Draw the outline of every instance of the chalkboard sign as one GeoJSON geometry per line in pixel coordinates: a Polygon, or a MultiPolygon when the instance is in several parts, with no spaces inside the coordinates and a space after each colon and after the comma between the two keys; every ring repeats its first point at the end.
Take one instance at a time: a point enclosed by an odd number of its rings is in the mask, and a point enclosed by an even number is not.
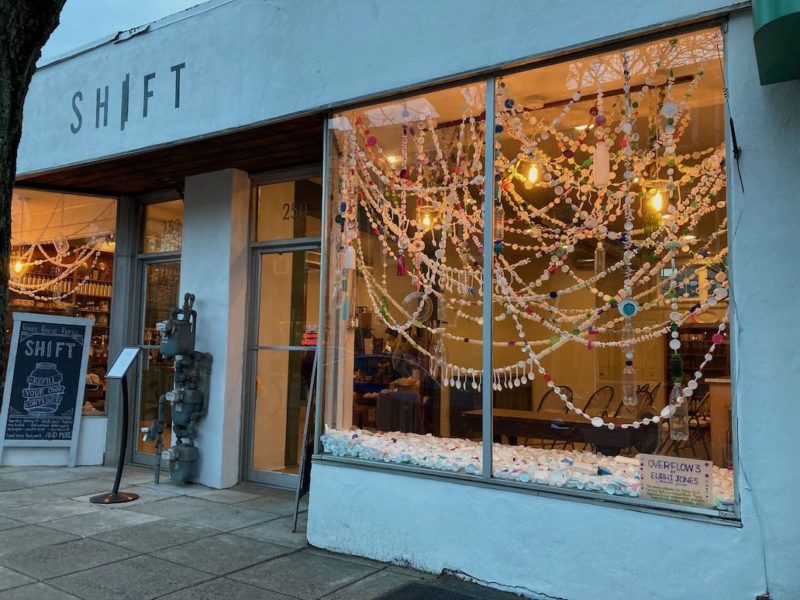
{"type": "Polygon", "coordinates": [[[69,466],[75,465],[89,346],[93,321],[89,319],[37,314],[13,313],[14,324],[0,416],[0,466],[4,449],[8,447],[69,447],[69,466]]]}

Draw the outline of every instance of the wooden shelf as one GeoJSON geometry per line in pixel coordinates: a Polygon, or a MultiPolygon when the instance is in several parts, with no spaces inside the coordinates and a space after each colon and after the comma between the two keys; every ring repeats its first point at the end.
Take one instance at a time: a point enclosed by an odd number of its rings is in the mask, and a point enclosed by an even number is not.
{"type": "MultiPolygon", "coordinates": [[[[693,373],[705,359],[712,342],[711,338],[718,332],[718,325],[714,324],[707,325],[695,325],[678,328],[679,339],[682,345],[678,353],[682,359],[684,371],[684,378],[693,378],[693,373]],[[686,340],[680,339],[687,335],[702,336],[703,339],[686,340]],[[699,346],[704,351],[697,351],[699,346]]],[[[716,345],[712,360],[703,368],[704,378],[698,382],[701,386],[705,385],[704,380],[706,376],[721,377],[730,377],[730,357],[729,340],[727,336],[722,343],[716,345]]],[[[665,352],[665,377],[667,386],[671,385],[670,368],[670,357],[673,352],[668,345],[671,338],[667,337],[664,342],[665,352]]]]}

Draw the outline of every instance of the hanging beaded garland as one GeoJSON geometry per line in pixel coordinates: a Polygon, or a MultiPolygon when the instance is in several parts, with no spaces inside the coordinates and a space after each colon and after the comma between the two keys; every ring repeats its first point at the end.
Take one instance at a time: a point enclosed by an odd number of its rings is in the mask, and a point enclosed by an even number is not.
{"type": "Polygon", "coordinates": [[[589,95],[577,88],[558,110],[526,104],[502,78],[497,80],[494,174],[483,173],[485,128],[481,91],[465,87],[460,119],[440,124],[434,111],[405,102],[396,117],[359,114],[337,131],[338,166],[335,241],[340,253],[337,307],[350,318],[349,272],[357,270],[375,315],[430,361],[431,371],[443,385],[478,390],[486,383],[497,390],[525,385],[539,375],[570,410],[598,427],[636,428],[667,418],[693,393],[717,346],[725,341],[727,296],[724,143],[681,154],[678,150],[691,119],[690,101],[703,80],[703,66],[679,78],[674,65],[687,65],[676,40],[654,44],[657,60],[647,61],[627,50],[594,62],[577,80],[589,95]],[[541,361],[570,343],[590,349],[617,348],[623,359],[623,404],[636,406],[636,348],[666,336],[671,353],[680,355],[679,329],[709,311],[720,324],[706,355],[676,400],[657,415],[619,425],[578,408],[553,380],[541,361]],[[460,363],[446,346],[480,345],[483,301],[492,302],[495,321],[511,320],[516,338],[491,341],[492,345],[519,350],[519,358],[486,373],[472,365],[460,363]],[[484,248],[482,192],[485,176],[495,179],[492,248],[484,248]],[[394,262],[396,275],[419,292],[410,303],[393,296],[387,268],[394,262]],[[492,298],[483,298],[482,254],[493,252],[492,298]],[[377,240],[382,269],[377,277],[364,250],[372,241],[377,240]],[[606,70],[616,68],[623,87],[612,94],[606,87],[606,70]],[[430,333],[430,350],[410,333],[413,327],[430,333]],[[584,109],[584,125],[570,129],[562,124],[584,109]],[[590,254],[593,267],[589,276],[581,273],[581,256],[590,254]],[[419,319],[432,300],[437,305],[436,319],[419,319]],[[474,338],[462,334],[470,325],[477,326],[474,338]],[[644,83],[633,85],[633,70],[644,83]],[[646,313],[651,319],[645,324],[637,319],[646,313]],[[702,233],[711,221],[715,230],[702,233]],[[387,121],[398,125],[384,130],[387,121]],[[399,147],[399,156],[388,150],[399,147]]]}

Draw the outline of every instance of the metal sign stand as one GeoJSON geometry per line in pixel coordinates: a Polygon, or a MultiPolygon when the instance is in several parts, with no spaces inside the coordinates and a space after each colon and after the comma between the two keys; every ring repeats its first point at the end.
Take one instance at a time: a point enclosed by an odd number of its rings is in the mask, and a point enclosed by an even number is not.
{"type": "Polygon", "coordinates": [[[114,484],[111,492],[90,497],[90,502],[97,504],[112,504],[128,502],[138,499],[140,495],[133,493],[119,491],[124,466],[129,424],[128,420],[129,406],[128,394],[127,373],[130,368],[137,360],[141,347],[127,347],[122,350],[107,374],[106,379],[115,379],[120,381],[122,400],[122,432],[117,469],[114,484]]]}
{"type": "Polygon", "coordinates": [[[313,452],[314,441],[311,433],[314,429],[312,421],[313,417],[316,376],[318,366],[319,352],[319,348],[315,353],[312,370],[308,396],[300,461],[300,468],[296,492],[293,519],[292,532],[296,533],[300,501],[309,492],[310,486],[310,479],[311,459],[313,452]]]}

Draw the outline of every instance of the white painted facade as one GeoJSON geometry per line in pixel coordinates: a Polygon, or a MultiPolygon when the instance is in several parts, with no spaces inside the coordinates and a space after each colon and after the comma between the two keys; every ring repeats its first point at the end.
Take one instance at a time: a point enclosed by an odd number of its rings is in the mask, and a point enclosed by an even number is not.
{"type": "MultiPolygon", "coordinates": [[[[43,66],[34,78],[28,98],[19,161],[20,174],[49,171],[317,111],[508,64],[523,62],[712,16],[728,16],[724,66],[741,154],[742,192],[734,165],[729,164],[730,253],[733,308],[734,393],[740,526],[557,497],[346,466],[320,460],[314,463],[308,537],[315,546],[414,566],[434,573],[449,568],[501,587],[541,597],[583,600],[626,598],[751,600],[768,589],[774,600],[800,599],[800,522],[796,518],[799,403],[795,391],[800,377],[794,307],[799,288],[800,169],[796,169],[800,121],[800,81],[760,87],[754,56],[752,18],[746,3],[717,0],[555,2],[456,0],[399,2],[312,0],[216,0],[151,25],[150,30],[115,45],[106,44],[43,66]],[[95,127],[97,89],[109,85],[108,126],[95,127]],[[130,74],[129,119],[121,130],[121,81],[130,74]],[[81,90],[82,127],[74,134],[72,98],[81,90]],[[175,65],[182,64],[180,106],[175,108],[175,65]],[[148,112],[143,118],[145,76],[150,73],[148,112]]],[[[249,186],[245,172],[221,171],[186,179],[181,289],[198,293],[198,349],[214,354],[209,412],[200,429],[201,482],[216,487],[230,486],[239,479],[241,454],[249,186]]]]}

